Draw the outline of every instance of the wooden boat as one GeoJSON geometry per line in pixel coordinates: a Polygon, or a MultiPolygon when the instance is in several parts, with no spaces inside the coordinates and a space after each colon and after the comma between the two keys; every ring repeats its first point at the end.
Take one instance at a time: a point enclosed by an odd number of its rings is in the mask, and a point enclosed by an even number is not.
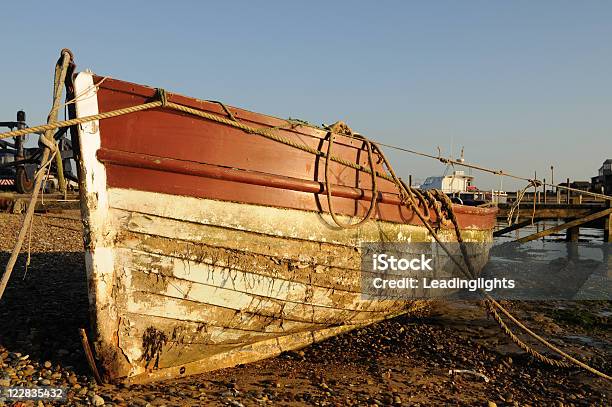
{"type": "MultiPolygon", "coordinates": [[[[94,351],[105,379],[136,383],[178,377],[255,361],[305,346],[327,337],[417,309],[423,302],[396,300],[368,301],[360,295],[360,244],[367,241],[384,242],[432,241],[432,236],[411,210],[401,205],[395,183],[379,178],[375,217],[358,228],[342,229],[331,224],[324,192],[324,159],[237,128],[166,108],[158,108],[83,124],[78,127],[81,200],[94,351]]],[[[75,116],[80,117],[144,103],[155,98],[156,89],[82,72],[74,78],[75,116]]],[[[326,151],[328,131],[212,102],[168,94],[168,100],[222,117],[232,116],[236,121],[260,128],[271,128],[290,140],[326,151]]],[[[370,175],[334,162],[330,164],[333,207],[344,222],[354,221],[366,213],[373,188],[370,175]]],[[[458,206],[454,210],[466,241],[491,241],[496,209],[458,206]]],[[[367,166],[368,159],[362,139],[337,134],[334,155],[367,166]]],[[[453,242],[456,238],[450,226],[440,229],[441,239],[453,242]]],[[[379,162],[376,170],[385,171],[379,162]]]]}

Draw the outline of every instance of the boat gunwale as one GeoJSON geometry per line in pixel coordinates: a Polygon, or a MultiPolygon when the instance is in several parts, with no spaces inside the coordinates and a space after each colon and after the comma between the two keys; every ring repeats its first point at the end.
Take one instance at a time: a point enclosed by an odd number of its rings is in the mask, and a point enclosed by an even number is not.
{"type": "MultiPolygon", "coordinates": [[[[322,142],[326,142],[326,135],[330,132],[307,124],[293,125],[290,121],[273,116],[251,111],[231,105],[224,104],[228,109],[232,109],[232,113],[237,118],[259,125],[276,128],[281,127],[281,131],[288,131],[296,134],[315,138],[322,142]],[[284,129],[283,125],[291,125],[284,129]]],[[[99,87],[106,90],[138,96],[148,99],[156,98],[157,89],[146,85],[138,84],[106,76],[92,74],[95,82],[100,83],[99,87]]],[[[222,117],[227,117],[227,113],[218,102],[204,100],[166,91],[168,101],[184,105],[193,108],[216,114],[222,117]]],[[[498,212],[497,207],[482,207],[453,204],[453,208],[457,213],[487,216],[498,212]]],[[[341,144],[347,147],[351,147],[361,151],[366,151],[363,141],[346,135],[336,134],[334,143],[341,144]]],[[[367,190],[354,187],[338,185],[339,186],[363,191],[367,190]]],[[[271,176],[286,177],[281,175],[259,172],[271,176]]],[[[369,200],[370,198],[364,195],[358,200],[369,200]]],[[[211,166],[223,167],[215,164],[197,163],[211,166]]],[[[147,155],[141,153],[124,151],[132,154],[147,155]]],[[[254,173],[258,171],[241,169],[240,170],[254,173]]],[[[178,161],[198,163],[191,161],[172,159],[178,161]]],[[[174,112],[179,115],[187,115],[186,113],[174,112]]],[[[384,192],[390,195],[399,195],[389,192],[384,192]]],[[[169,157],[159,157],[170,160],[169,157]]],[[[102,147],[101,150],[110,150],[102,147]]],[[[299,177],[294,179],[301,180],[299,177]]],[[[318,183],[320,181],[312,181],[318,183]]]]}
{"type": "MultiPolygon", "coordinates": [[[[223,103],[232,113],[236,118],[250,123],[273,128],[315,138],[321,141],[326,141],[326,137],[329,131],[306,123],[296,123],[288,120],[223,103]]],[[[138,84],[106,76],[94,75],[94,81],[99,82],[105,80],[99,86],[99,88],[141,97],[147,99],[154,99],[157,94],[157,89],[146,85],[138,84]]],[[[228,118],[227,113],[218,102],[200,99],[172,92],[166,92],[168,101],[210,113],[216,114],[224,118],[228,118]]],[[[359,150],[366,151],[363,140],[335,133],[334,144],[339,144],[359,150]]],[[[189,115],[182,112],[174,112],[178,114],[189,115]]]]}

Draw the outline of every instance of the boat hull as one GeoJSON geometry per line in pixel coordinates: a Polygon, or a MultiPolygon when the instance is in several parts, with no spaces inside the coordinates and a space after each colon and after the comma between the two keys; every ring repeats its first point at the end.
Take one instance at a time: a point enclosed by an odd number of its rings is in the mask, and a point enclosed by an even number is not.
{"type": "MultiPolygon", "coordinates": [[[[81,195],[93,341],[100,367],[107,380],[137,382],[165,379],[251,362],[304,346],[333,335],[421,308],[425,301],[367,300],[361,293],[361,245],[365,242],[430,242],[433,238],[412,212],[401,206],[393,184],[380,181],[380,202],[374,219],[355,229],[335,228],[322,195],[321,161],[292,148],[196,118],[157,110],[81,125],[79,131],[81,195]],[[167,139],[163,146],[157,136],[165,131],[167,139]]],[[[83,72],[75,78],[75,93],[82,96],[75,105],[78,117],[145,102],[152,89],[108,79],[100,88],[93,85],[100,79],[83,72]]],[[[334,166],[333,192],[341,220],[352,221],[366,212],[372,181],[355,170],[334,166]]],[[[479,242],[491,241],[495,210],[458,207],[458,219],[467,241],[479,242]]],[[[322,147],[325,135],[320,130],[303,127],[289,131],[288,136],[322,147]]],[[[366,164],[361,144],[342,138],[338,154],[366,164]]],[[[263,126],[278,126],[278,119],[231,108],[239,119],[263,126]]],[[[174,100],[208,109],[222,109],[214,104],[173,96],[174,100]]],[[[453,229],[441,228],[440,237],[446,241],[456,241],[453,229]]],[[[484,264],[488,255],[484,249],[477,264],[484,264]]]]}

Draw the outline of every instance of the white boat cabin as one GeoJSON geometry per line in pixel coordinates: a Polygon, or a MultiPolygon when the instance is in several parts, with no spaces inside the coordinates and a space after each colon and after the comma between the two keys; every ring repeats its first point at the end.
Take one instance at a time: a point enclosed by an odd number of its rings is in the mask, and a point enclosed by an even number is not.
{"type": "Polygon", "coordinates": [[[420,187],[422,189],[439,189],[448,194],[453,193],[471,192],[475,189],[472,184],[474,177],[469,175],[465,175],[464,171],[456,170],[451,175],[441,176],[434,176],[426,178],[426,179],[420,187]]]}

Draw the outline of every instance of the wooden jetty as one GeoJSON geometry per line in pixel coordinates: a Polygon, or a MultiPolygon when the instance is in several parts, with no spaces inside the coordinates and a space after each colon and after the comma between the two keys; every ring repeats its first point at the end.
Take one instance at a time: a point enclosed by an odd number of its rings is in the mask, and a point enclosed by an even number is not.
{"type": "MultiPolygon", "coordinates": [[[[514,209],[514,213],[519,212],[518,222],[514,224],[494,232],[494,236],[501,236],[512,231],[546,220],[564,220],[564,223],[558,225],[518,239],[519,242],[526,242],[566,230],[566,241],[578,241],[580,227],[602,228],[604,232],[604,241],[612,243],[612,212],[611,201],[597,200],[586,200],[576,196],[572,196],[569,201],[571,203],[551,202],[550,200],[537,202],[537,197],[534,204],[533,193],[530,201],[523,201],[514,209]]],[[[498,220],[506,220],[515,203],[504,203],[498,205],[499,209],[498,220]]]]}

